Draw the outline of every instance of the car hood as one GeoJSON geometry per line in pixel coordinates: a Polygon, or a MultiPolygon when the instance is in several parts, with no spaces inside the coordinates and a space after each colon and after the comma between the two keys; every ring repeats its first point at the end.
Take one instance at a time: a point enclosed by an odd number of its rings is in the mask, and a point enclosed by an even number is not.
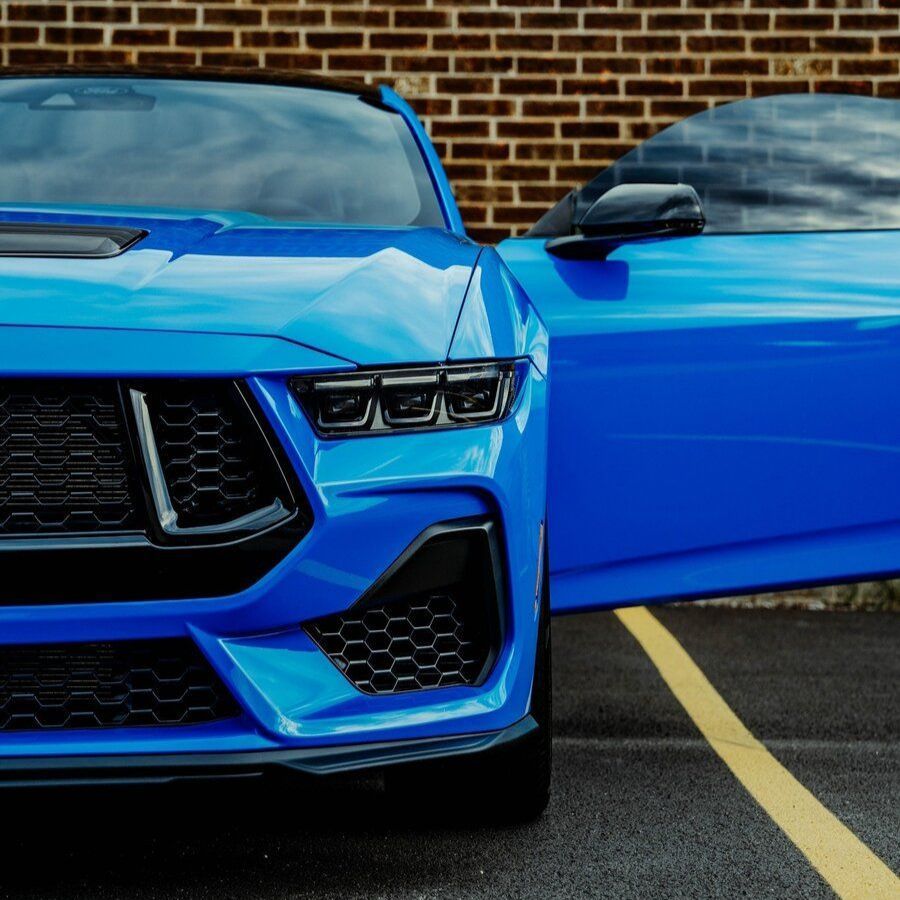
{"type": "Polygon", "coordinates": [[[118,210],[115,216],[90,210],[0,208],[0,221],[139,228],[148,233],[139,243],[110,259],[0,256],[0,326],[106,329],[256,336],[286,340],[359,365],[438,361],[446,357],[479,248],[469,241],[439,229],[283,226],[253,216],[212,214],[183,215],[118,210]]]}

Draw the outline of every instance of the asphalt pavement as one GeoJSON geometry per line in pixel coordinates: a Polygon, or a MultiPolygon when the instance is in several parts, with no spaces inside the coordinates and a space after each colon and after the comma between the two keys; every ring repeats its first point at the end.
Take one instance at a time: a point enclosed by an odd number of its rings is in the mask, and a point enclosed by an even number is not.
{"type": "MultiPolygon", "coordinates": [[[[613,614],[593,614],[554,621],[555,782],[552,803],[542,820],[521,828],[485,829],[439,827],[431,810],[418,821],[400,818],[386,803],[377,781],[330,784],[275,792],[232,783],[206,789],[46,790],[2,794],[4,839],[0,868],[0,896],[20,898],[275,898],[656,897],[830,897],[829,886],[713,752],[632,636],[613,614]]],[[[655,611],[745,725],[806,788],[897,873],[900,863],[900,615],[676,607],[655,611]]]]}

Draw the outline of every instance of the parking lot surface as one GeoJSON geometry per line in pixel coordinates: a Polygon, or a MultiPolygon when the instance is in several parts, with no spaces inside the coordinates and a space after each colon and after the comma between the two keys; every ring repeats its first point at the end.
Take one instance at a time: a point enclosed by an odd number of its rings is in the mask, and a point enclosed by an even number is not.
{"type": "MultiPolygon", "coordinates": [[[[39,791],[3,795],[5,834],[0,894],[7,897],[278,898],[621,897],[832,897],[828,884],[711,748],[641,647],[615,615],[606,613],[557,620],[554,624],[555,779],[553,800],[544,818],[524,828],[444,828],[424,795],[421,818],[394,813],[374,780],[274,792],[249,784],[190,789],[39,791]]],[[[895,873],[900,865],[900,615],[676,607],[653,611],[740,719],[781,764],[895,873]]]]}

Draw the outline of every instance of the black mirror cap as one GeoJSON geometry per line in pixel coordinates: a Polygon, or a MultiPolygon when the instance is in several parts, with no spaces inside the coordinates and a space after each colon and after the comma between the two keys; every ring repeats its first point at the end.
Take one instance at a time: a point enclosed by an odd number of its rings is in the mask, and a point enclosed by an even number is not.
{"type": "Polygon", "coordinates": [[[698,235],[706,225],[699,197],[693,187],[687,184],[629,183],[615,186],[600,196],[574,224],[574,234],[554,238],[547,242],[546,249],[559,257],[581,259],[604,259],[615,248],[626,243],[698,235]]]}

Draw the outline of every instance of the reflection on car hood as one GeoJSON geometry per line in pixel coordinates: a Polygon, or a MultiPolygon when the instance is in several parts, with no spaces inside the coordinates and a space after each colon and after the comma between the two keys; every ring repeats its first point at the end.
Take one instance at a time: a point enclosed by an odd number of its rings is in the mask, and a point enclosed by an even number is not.
{"type": "Polygon", "coordinates": [[[479,249],[475,244],[438,229],[389,229],[338,227],[289,227],[242,215],[173,216],[169,213],[79,211],[0,207],[0,221],[60,223],[121,226],[147,230],[147,236],[134,247],[111,259],[0,257],[0,325],[149,330],[269,336],[308,346],[359,365],[444,360],[479,249]]]}

